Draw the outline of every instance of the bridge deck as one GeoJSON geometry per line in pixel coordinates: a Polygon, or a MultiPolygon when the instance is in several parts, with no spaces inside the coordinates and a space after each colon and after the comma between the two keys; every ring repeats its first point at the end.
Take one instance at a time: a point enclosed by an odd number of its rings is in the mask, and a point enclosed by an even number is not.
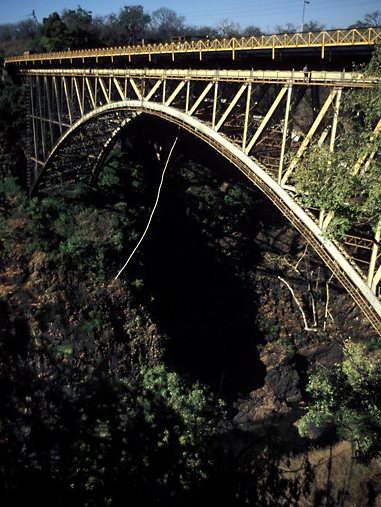
{"type": "Polygon", "coordinates": [[[132,46],[90,49],[39,54],[27,54],[6,58],[4,63],[23,64],[37,62],[69,61],[71,63],[75,60],[81,60],[84,64],[87,59],[111,58],[126,57],[130,63],[133,57],[144,56],[150,61],[153,56],[169,55],[174,60],[176,55],[187,55],[196,54],[201,61],[204,54],[228,53],[234,61],[236,53],[261,50],[270,51],[273,59],[275,55],[275,50],[316,48],[320,49],[322,58],[324,58],[326,48],[368,47],[373,46],[381,41],[381,28],[353,28],[348,30],[337,30],[289,34],[291,33],[243,37],[239,38],[190,41],[153,44],[144,44],[132,46]]]}

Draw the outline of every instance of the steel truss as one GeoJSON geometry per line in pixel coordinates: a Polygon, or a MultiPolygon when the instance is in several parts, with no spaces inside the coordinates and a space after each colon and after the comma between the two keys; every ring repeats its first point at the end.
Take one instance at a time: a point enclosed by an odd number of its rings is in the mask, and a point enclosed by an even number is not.
{"type": "MultiPolygon", "coordinates": [[[[379,251],[381,224],[375,238],[349,235],[342,244],[333,243],[324,238],[324,232],[333,214],[302,209],[295,199],[293,173],[309,147],[314,144],[326,144],[329,149],[334,150],[340,118],[340,106],[343,95],[348,88],[372,86],[359,75],[323,72],[311,73],[307,82],[301,72],[284,72],[160,70],[56,69],[32,69],[22,71],[29,88],[31,155],[28,178],[32,192],[39,186],[48,187],[60,181],[95,181],[104,160],[122,129],[137,115],[144,113],[155,114],[180,125],[206,141],[232,162],[266,193],[306,238],[319,254],[359,305],[381,335],[381,305],[377,298],[381,277],[381,257],[379,251]]],[[[353,171],[365,170],[367,162],[377,154],[367,151],[353,171]]],[[[372,135],[378,136],[381,128],[381,121],[372,135]]]]}
{"type": "Polygon", "coordinates": [[[223,39],[204,40],[151,44],[143,44],[131,46],[91,49],[38,54],[28,54],[6,58],[5,63],[15,64],[38,63],[47,62],[51,63],[57,61],[61,63],[70,62],[70,64],[87,63],[90,59],[97,63],[99,59],[108,59],[112,62],[118,58],[124,58],[130,63],[134,58],[141,57],[146,58],[148,62],[152,62],[152,57],[170,56],[173,62],[177,56],[196,54],[201,61],[204,55],[222,53],[230,55],[232,60],[235,60],[237,54],[250,51],[270,51],[274,60],[276,52],[284,50],[318,48],[321,53],[321,58],[325,57],[327,48],[370,47],[381,41],[381,28],[354,28],[346,30],[326,30],[318,32],[276,34],[223,39]]]}

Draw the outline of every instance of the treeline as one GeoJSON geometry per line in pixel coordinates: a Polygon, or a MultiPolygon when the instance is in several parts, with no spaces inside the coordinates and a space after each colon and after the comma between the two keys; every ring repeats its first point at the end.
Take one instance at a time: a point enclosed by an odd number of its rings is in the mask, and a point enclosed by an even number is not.
{"type": "MultiPolygon", "coordinates": [[[[197,36],[213,38],[227,38],[241,36],[260,35],[264,32],[255,23],[244,27],[228,19],[224,19],[214,26],[193,26],[186,23],[186,18],[168,7],[162,7],[150,13],[141,5],[131,5],[122,7],[119,12],[103,16],[93,16],[91,12],[79,7],[75,10],[64,9],[61,13],[54,12],[40,22],[33,11],[30,17],[19,22],[0,25],[0,50],[6,55],[23,50],[42,51],[57,51],[71,49],[83,49],[95,47],[136,44],[142,42],[160,42],[167,41],[176,36],[197,36]]],[[[381,11],[366,13],[363,19],[357,20],[353,26],[381,26],[381,11]]],[[[274,32],[283,33],[290,33],[298,31],[298,27],[292,22],[284,25],[275,25],[274,32]]],[[[317,21],[310,21],[304,24],[304,31],[318,31],[326,27],[317,21]]]]}

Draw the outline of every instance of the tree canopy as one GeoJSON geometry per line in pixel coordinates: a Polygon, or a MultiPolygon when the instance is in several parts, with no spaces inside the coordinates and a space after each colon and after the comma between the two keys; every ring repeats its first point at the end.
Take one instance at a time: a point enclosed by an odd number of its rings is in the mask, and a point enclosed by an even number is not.
{"type": "Polygon", "coordinates": [[[357,343],[347,340],[344,344],[345,358],[342,364],[337,364],[331,368],[317,368],[310,376],[307,391],[311,395],[312,400],[306,413],[299,422],[299,431],[303,437],[313,434],[318,429],[325,429],[331,425],[335,426],[339,436],[352,442],[355,446],[357,460],[363,463],[369,463],[373,458],[381,459],[381,386],[380,353],[368,350],[366,343],[357,343]]]}

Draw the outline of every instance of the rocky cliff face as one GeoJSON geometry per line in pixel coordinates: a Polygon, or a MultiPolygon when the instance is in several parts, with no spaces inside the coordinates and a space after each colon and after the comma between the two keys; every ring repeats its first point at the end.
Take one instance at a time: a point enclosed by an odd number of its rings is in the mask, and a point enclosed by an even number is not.
{"type": "MultiPolygon", "coordinates": [[[[0,329],[3,339],[0,352],[3,358],[2,378],[14,381],[13,389],[25,389],[20,373],[26,368],[37,378],[54,378],[68,365],[73,379],[86,378],[96,368],[116,377],[162,360],[190,380],[200,380],[228,401],[231,427],[238,435],[231,446],[238,455],[251,440],[272,441],[280,456],[306,451],[306,442],[298,436],[295,424],[308,400],[305,389],[309,371],[317,365],[329,366],[342,360],[342,340],[347,337],[376,340],[375,333],[351,299],[332,277],[324,265],[270,203],[220,161],[212,161],[210,172],[197,161],[190,166],[177,159],[179,168],[168,178],[158,213],[137,257],[121,280],[112,280],[135,243],[148,215],[141,198],[148,195],[150,203],[158,176],[153,160],[157,160],[155,149],[144,152],[145,166],[140,159],[124,173],[124,184],[116,183],[114,167],[105,176],[101,192],[59,203],[39,201],[31,203],[15,193],[2,198],[2,251],[0,281],[0,329]],[[125,195],[120,188],[129,188],[125,195]]],[[[121,154],[121,168],[132,154],[121,154]]],[[[136,154],[137,146],[131,140],[131,150],[136,154]]],[[[185,145],[183,157],[188,157],[185,145]]]]}
{"type": "Polygon", "coordinates": [[[260,359],[265,368],[262,386],[250,392],[249,396],[238,401],[236,405],[238,412],[234,419],[235,423],[243,428],[257,427],[262,424],[269,426],[280,422],[284,415],[298,414],[308,399],[305,389],[309,371],[317,366],[328,367],[342,361],[343,357],[342,341],[347,337],[377,341],[377,334],[347,293],[338,285],[320,260],[302,241],[295,232],[286,227],[278,229],[269,229],[258,234],[257,240],[262,253],[261,264],[256,271],[252,273],[252,283],[259,294],[257,312],[257,321],[263,337],[263,342],[260,346],[260,359]]]}

